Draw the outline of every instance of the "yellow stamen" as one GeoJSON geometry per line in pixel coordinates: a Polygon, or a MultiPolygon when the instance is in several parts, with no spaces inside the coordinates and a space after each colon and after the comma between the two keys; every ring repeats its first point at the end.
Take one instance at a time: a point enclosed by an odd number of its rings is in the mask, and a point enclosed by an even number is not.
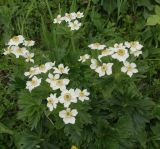
{"type": "Polygon", "coordinates": [[[69,101],[71,100],[71,95],[68,93],[67,92],[64,96],[64,100],[69,101]]]}
{"type": "Polygon", "coordinates": [[[17,36],[15,36],[11,39],[15,42],[17,42],[19,39],[19,37],[17,36]]]}
{"type": "Polygon", "coordinates": [[[118,55],[123,56],[125,55],[125,50],[123,49],[119,49],[117,52],[118,55]]]}

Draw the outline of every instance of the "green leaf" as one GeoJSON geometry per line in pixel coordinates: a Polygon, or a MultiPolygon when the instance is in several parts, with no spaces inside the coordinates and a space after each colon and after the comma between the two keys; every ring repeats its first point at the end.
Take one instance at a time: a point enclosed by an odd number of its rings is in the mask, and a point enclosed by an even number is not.
{"type": "Polygon", "coordinates": [[[155,12],[159,17],[160,15],[160,6],[156,5],[155,8],[155,12]]]}
{"type": "Polygon", "coordinates": [[[2,123],[0,121],[0,133],[2,133],[13,134],[13,131],[11,130],[6,126],[2,123]]]}
{"type": "Polygon", "coordinates": [[[158,24],[160,24],[160,16],[156,15],[151,15],[147,20],[147,25],[151,25],[152,26],[158,24]]]}

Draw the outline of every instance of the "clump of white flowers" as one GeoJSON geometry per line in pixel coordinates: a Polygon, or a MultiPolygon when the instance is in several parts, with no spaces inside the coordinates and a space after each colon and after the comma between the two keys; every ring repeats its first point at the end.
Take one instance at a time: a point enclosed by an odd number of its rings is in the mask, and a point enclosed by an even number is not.
{"type": "Polygon", "coordinates": [[[132,57],[139,57],[142,52],[143,45],[142,45],[137,41],[128,42],[126,41],[125,43],[115,44],[113,45],[115,46],[106,48],[108,47],[106,45],[98,43],[93,43],[87,46],[91,49],[94,50],[98,50],[98,58],[96,59],[87,54],[80,56],[80,59],[77,61],[81,61],[83,63],[87,61],[88,60],[90,60],[91,63],[90,66],[91,69],[98,73],[99,77],[101,77],[107,75],[111,75],[112,73],[112,68],[114,64],[113,61],[116,60],[122,63],[121,72],[125,73],[129,76],[131,77],[133,74],[138,72],[138,70],[136,64],[132,62],[130,62],[132,57]],[[102,58],[105,57],[107,57],[107,62],[102,62],[102,58]]]}
{"type": "Polygon", "coordinates": [[[69,13],[65,13],[65,15],[63,16],[59,15],[55,18],[53,23],[56,24],[61,24],[64,20],[68,25],[68,26],[71,30],[71,31],[75,30],[79,30],[79,29],[81,26],[82,25],[78,20],[84,17],[83,13],[78,11],[76,14],[75,12],[69,13]]]}
{"type": "MultiPolygon", "coordinates": [[[[55,93],[51,93],[48,98],[46,96],[47,106],[51,112],[52,111],[57,108],[58,104],[62,104],[64,106],[64,110],[60,111],[59,113],[59,117],[62,118],[65,124],[74,124],[76,119],[75,118],[75,117],[78,113],[77,109],[71,109],[70,106],[73,103],[77,103],[78,101],[83,102],[90,99],[89,98],[90,93],[85,89],[82,90],[78,88],[75,89],[67,87],[70,81],[66,76],[67,74],[68,76],[69,70],[70,70],[68,66],[64,66],[64,64],[60,64],[56,67],[54,62],[46,62],[45,64],[37,65],[30,67],[29,70],[24,73],[25,76],[29,78],[29,79],[26,83],[26,89],[31,93],[33,89],[34,89],[41,85],[43,80],[44,79],[43,74],[47,74],[48,77],[45,80],[53,91],[55,93]]],[[[27,48],[32,47],[35,43],[35,41],[31,40],[25,40],[25,39],[22,35],[18,35],[11,38],[7,44],[5,44],[9,46],[4,50],[3,55],[14,54],[17,58],[21,57],[25,58],[25,61],[34,63],[33,56],[34,58],[34,53],[30,53],[27,49],[27,48]]],[[[79,19],[83,17],[83,13],[79,12],[75,13],[69,13],[71,14],[66,13],[64,17],[61,17],[61,15],[58,15],[56,19],[54,19],[54,23],[58,23],[59,25],[62,21],[66,21],[71,29],[72,30],[78,30],[81,25],[76,19],[79,19]]],[[[87,54],[79,60],[85,61],[90,58],[87,54]]]]}
{"type": "Polygon", "coordinates": [[[79,112],[75,109],[72,109],[72,110],[68,107],[73,103],[77,103],[79,99],[82,102],[86,101],[84,100],[89,100],[89,97],[88,97],[90,93],[86,90],[88,89],[81,90],[78,88],[75,89],[71,88],[68,89],[67,86],[68,85],[70,81],[69,79],[64,76],[69,73],[69,69],[70,70],[68,66],[64,66],[63,64],[59,64],[56,68],[55,63],[56,62],[48,62],[39,66],[34,66],[29,69],[29,71],[24,73],[24,75],[31,79],[30,80],[26,82],[26,89],[27,89],[31,92],[33,89],[37,87],[41,84],[42,78],[38,78],[37,74],[38,75],[46,73],[48,73],[48,77],[45,80],[49,85],[53,91],[55,93],[51,93],[47,99],[47,107],[48,107],[50,111],[52,111],[57,108],[58,104],[59,103],[64,105],[65,110],[60,111],[59,114],[59,115],[63,120],[65,124],[74,124],[75,122],[75,117],[78,113],[79,112]]]}
{"type": "Polygon", "coordinates": [[[9,47],[5,48],[3,54],[6,55],[12,54],[16,56],[16,58],[22,57],[26,59],[25,60],[26,62],[30,62],[34,63],[34,58],[33,60],[34,54],[35,53],[30,53],[28,49],[27,51],[27,48],[34,46],[35,42],[36,41],[30,40],[25,40],[25,38],[21,35],[17,35],[19,36],[15,36],[10,39],[6,45],[9,47]]]}
{"type": "Polygon", "coordinates": [[[54,93],[54,95],[52,94],[47,98],[48,104],[47,102],[47,106],[51,112],[52,111],[55,109],[56,109],[58,103],[63,105],[65,109],[59,112],[59,118],[60,116],[63,120],[65,124],[74,124],[75,122],[75,117],[78,113],[77,109],[71,109],[70,106],[73,103],[77,103],[79,99],[82,102],[86,101],[84,100],[89,100],[89,97],[87,97],[91,94],[87,91],[87,89],[82,90],[78,88],[75,89],[66,87],[68,86],[70,81],[69,79],[64,76],[67,75],[70,69],[69,69],[67,65],[66,68],[63,64],[59,64],[57,67],[53,67],[53,69],[52,73],[49,73],[47,78],[46,81],[52,89],[54,93]],[[57,90],[58,92],[60,94],[57,94],[57,90]]]}

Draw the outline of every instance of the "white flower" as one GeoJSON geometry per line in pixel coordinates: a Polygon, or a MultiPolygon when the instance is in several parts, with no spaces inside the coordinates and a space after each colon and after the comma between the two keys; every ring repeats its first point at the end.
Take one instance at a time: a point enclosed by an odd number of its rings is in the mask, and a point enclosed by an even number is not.
{"type": "Polygon", "coordinates": [[[68,123],[72,124],[75,124],[75,117],[78,113],[79,112],[75,109],[72,109],[72,110],[69,108],[65,109],[67,110],[63,110],[59,112],[59,115],[61,119],[62,117],[65,124],[70,124],[68,123]]]}
{"type": "Polygon", "coordinates": [[[62,15],[58,15],[54,20],[53,24],[54,22],[54,24],[58,23],[59,24],[63,21],[63,17],[60,16],[62,15]]]}
{"type": "Polygon", "coordinates": [[[105,64],[107,63],[103,63],[101,67],[100,65],[96,70],[96,71],[99,75],[99,77],[101,77],[105,75],[105,74],[110,75],[112,74],[112,69],[113,63],[109,63],[105,64]]]}
{"type": "Polygon", "coordinates": [[[95,59],[91,59],[91,63],[90,68],[94,70],[95,69],[98,67],[98,61],[95,59]]]}
{"type": "Polygon", "coordinates": [[[125,42],[126,47],[129,48],[130,48],[130,54],[132,54],[136,57],[137,57],[141,54],[142,54],[141,48],[142,50],[143,46],[144,45],[141,45],[138,41],[134,41],[132,42],[125,42]]]}
{"type": "Polygon", "coordinates": [[[61,92],[61,96],[59,98],[60,103],[63,103],[64,105],[64,107],[69,107],[69,106],[73,101],[73,103],[77,103],[77,97],[75,93],[74,89],[69,89],[71,90],[64,90],[61,92]]]}
{"type": "Polygon", "coordinates": [[[29,47],[34,46],[35,42],[36,41],[30,40],[25,40],[23,44],[24,46],[28,46],[29,47]]]}
{"type": "Polygon", "coordinates": [[[34,57],[34,53],[30,53],[29,52],[25,53],[24,57],[27,59],[24,61],[29,62],[30,62],[34,63],[34,59],[31,59],[34,57]]]}
{"type": "Polygon", "coordinates": [[[118,44],[117,42],[115,45],[114,43],[114,48],[123,49],[126,47],[124,46],[123,43],[118,44]]]}
{"type": "Polygon", "coordinates": [[[57,107],[58,99],[56,96],[56,94],[52,95],[54,94],[50,94],[50,95],[47,99],[47,107],[48,107],[50,111],[54,111],[52,110],[55,109],[57,107]]]}
{"type": "Polygon", "coordinates": [[[69,22],[76,19],[77,15],[74,11],[73,13],[65,13],[64,20],[67,22],[69,22]]]}
{"type": "Polygon", "coordinates": [[[17,46],[13,46],[12,49],[12,53],[17,57],[15,58],[19,58],[19,56],[23,56],[24,58],[25,55],[28,51],[27,52],[26,48],[23,47],[21,48],[17,46]]]}
{"type": "Polygon", "coordinates": [[[109,48],[102,50],[101,55],[98,56],[98,58],[101,62],[101,58],[107,56],[112,55],[114,53],[114,49],[112,48],[107,49],[109,48]]]}
{"type": "Polygon", "coordinates": [[[6,55],[11,54],[13,50],[12,47],[8,47],[6,50],[5,48],[3,54],[6,55]]]}
{"type": "Polygon", "coordinates": [[[30,72],[25,72],[24,74],[25,76],[29,76],[29,78],[31,78],[35,75],[39,74],[40,73],[38,67],[31,67],[29,71],[30,72]]]}
{"type": "Polygon", "coordinates": [[[85,100],[89,100],[89,97],[86,97],[90,95],[90,94],[87,90],[87,89],[82,90],[78,89],[76,89],[75,92],[79,99],[80,100],[83,102],[85,100]]]}
{"type": "Polygon", "coordinates": [[[24,39],[25,38],[21,35],[17,35],[19,36],[15,36],[11,38],[7,44],[7,45],[12,46],[17,46],[22,43],[23,43],[24,39]]]}
{"type": "Polygon", "coordinates": [[[53,81],[50,83],[50,87],[54,90],[60,89],[61,90],[65,90],[67,85],[69,84],[70,80],[68,79],[60,79],[53,81]]]}
{"type": "Polygon", "coordinates": [[[132,54],[136,57],[138,57],[141,53],[142,55],[142,51],[140,50],[136,50],[138,51],[130,51],[130,54],[132,54]]]}
{"type": "Polygon", "coordinates": [[[49,84],[54,83],[53,81],[57,80],[61,77],[60,76],[59,74],[54,75],[50,73],[48,75],[48,79],[47,77],[46,82],[51,83],[49,84]]]}
{"type": "Polygon", "coordinates": [[[143,48],[143,44],[142,46],[138,41],[134,41],[130,42],[125,42],[125,45],[126,47],[131,49],[131,51],[135,51],[140,50],[143,48]]]}
{"type": "Polygon", "coordinates": [[[67,65],[65,68],[63,64],[59,64],[57,69],[57,67],[52,68],[54,69],[54,73],[61,74],[68,74],[69,69],[67,65]]]}
{"type": "Polygon", "coordinates": [[[79,10],[76,14],[77,19],[78,18],[80,18],[84,17],[83,12],[81,13],[79,10]]]}
{"type": "Polygon", "coordinates": [[[54,63],[50,62],[48,62],[39,66],[39,70],[41,73],[45,73],[51,69],[52,69],[55,64],[55,61],[54,63]]]}
{"type": "Polygon", "coordinates": [[[115,48],[114,50],[115,52],[112,56],[112,58],[116,59],[120,61],[124,61],[122,62],[127,61],[125,60],[129,57],[128,50],[124,48],[115,48]]]}
{"type": "Polygon", "coordinates": [[[71,29],[72,30],[78,30],[80,28],[81,24],[81,23],[78,22],[78,20],[73,21],[75,22],[69,22],[69,25],[68,25],[71,29]]]}
{"type": "Polygon", "coordinates": [[[39,79],[35,76],[34,76],[31,81],[27,81],[26,85],[26,89],[27,89],[31,92],[34,88],[39,86],[41,82],[41,78],[39,79]]]}
{"type": "Polygon", "coordinates": [[[95,49],[98,50],[103,50],[106,46],[107,45],[102,45],[99,43],[94,43],[87,46],[90,47],[88,48],[95,50],[95,49]]]}
{"type": "Polygon", "coordinates": [[[90,55],[86,54],[82,56],[79,57],[81,58],[77,61],[81,61],[82,63],[89,59],[90,57],[90,55]]]}
{"type": "Polygon", "coordinates": [[[124,65],[121,69],[122,72],[127,73],[128,76],[129,74],[130,78],[133,74],[138,72],[138,70],[136,68],[136,64],[134,63],[130,63],[126,61],[125,63],[124,61],[124,65]]]}

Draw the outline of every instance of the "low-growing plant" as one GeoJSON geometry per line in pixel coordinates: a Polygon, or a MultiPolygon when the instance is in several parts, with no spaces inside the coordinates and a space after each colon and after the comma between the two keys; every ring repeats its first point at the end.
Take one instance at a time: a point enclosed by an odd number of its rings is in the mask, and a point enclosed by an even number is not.
{"type": "Polygon", "coordinates": [[[0,110],[0,148],[27,149],[33,149],[37,148],[48,149],[65,149],[69,148],[74,149],[157,149],[160,147],[159,136],[160,113],[159,94],[160,88],[159,71],[160,63],[159,58],[160,54],[159,49],[159,24],[154,22],[151,13],[155,12],[158,16],[159,4],[157,0],[132,1],[120,0],[89,0],[85,1],[79,0],[70,0],[66,1],[56,0],[46,0],[42,1],[36,0],[25,2],[27,1],[4,1],[5,5],[0,10],[0,16],[2,19],[2,40],[0,40],[0,46],[3,50],[1,55],[0,76],[1,101],[0,110]],[[3,24],[10,24],[6,26],[3,24]],[[27,40],[30,38],[34,40],[27,40]]]}

